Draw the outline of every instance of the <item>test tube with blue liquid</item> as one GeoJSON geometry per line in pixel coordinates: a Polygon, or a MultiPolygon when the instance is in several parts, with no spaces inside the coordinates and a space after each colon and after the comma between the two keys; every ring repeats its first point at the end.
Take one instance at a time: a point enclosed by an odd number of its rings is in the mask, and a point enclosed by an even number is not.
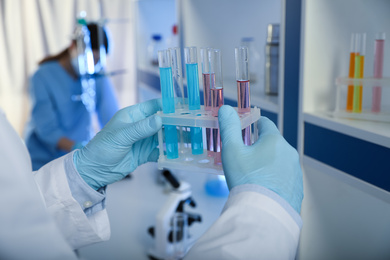
{"type": "MultiPolygon", "coordinates": [[[[249,66],[249,61],[248,48],[245,46],[235,47],[235,56],[236,74],[237,86],[238,108],[238,113],[242,114],[250,112],[250,89],[249,66]]],[[[251,145],[251,128],[250,126],[242,130],[243,141],[245,145],[251,145]]]]}
{"type": "MultiPolygon", "coordinates": [[[[180,48],[175,47],[168,49],[170,53],[171,60],[172,74],[173,81],[174,95],[177,100],[175,102],[175,106],[178,108],[186,108],[185,89],[184,91],[182,71],[181,54],[180,48]]],[[[185,145],[190,141],[184,139],[189,135],[185,134],[187,131],[187,127],[179,126],[179,140],[180,144],[179,149],[179,153],[183,154],[185,151],[185,145]]]]}
{"type": "MultiPolygon", "coordinates": [[[[175,112],[175,106],[174,93],[172,71],[171,61],[171,56],[169,50],[162,50],[158,52],[158,56],[160,76],[160,80],[162,99],[163,113],[167,114],[175,112]]],[[[176,126],[170,125],[165,125],[164,128],[166,148],[166,154],[168,159],[174,159],[178,158],[178,140],[176,126]]]]}
{"type": "MultiPolygon", "coordinates": [[[[200,108],[199,78],[198,70],[197,53],[197,47],[186,47],[184,50],[187,77],[187,81],[188,99],[189,110],[199,110],[200,108]]],[[[192,154],[196,155],[203,154],[203,149],[202,128],[200,127],[190,127],[191,137],[191,144],[192,154]]]]}

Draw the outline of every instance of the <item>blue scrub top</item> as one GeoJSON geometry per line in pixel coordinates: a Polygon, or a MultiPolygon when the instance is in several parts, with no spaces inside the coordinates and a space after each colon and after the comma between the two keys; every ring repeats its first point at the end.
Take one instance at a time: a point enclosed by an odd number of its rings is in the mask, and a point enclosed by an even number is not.
{"type": "MultiPolygon", "coordinates": [[[[29,89],[32,107],[30,120],[26,126],[25,135],[25,141],[32,160],[33,170],[37,170],[45,164],[67,153],[61,150],[57,149],[57,143],[63,136],[77,142],[85,142],[90,140],[94,134],[90,115],[81,100],[76,98],[82,94],[82,89],[80,80],[72,78],[57,61],[51,61],[43,63],[30,79],[30,84],[29,89]]],[[[107,77],[100,77],[96,79],[96,113],[102,128],[118,110],[118,104],[111,83],[107,77]]]]}

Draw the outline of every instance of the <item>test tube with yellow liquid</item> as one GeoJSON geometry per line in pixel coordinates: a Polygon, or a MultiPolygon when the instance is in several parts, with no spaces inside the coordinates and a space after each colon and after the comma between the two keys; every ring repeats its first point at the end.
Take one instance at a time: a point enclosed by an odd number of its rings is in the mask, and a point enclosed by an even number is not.
{"type": "MultiPolygon", "coordinates": [[[[354,78],[360,79],[364,77],[364,61],[366,45],[366,36],[365,32],[360,34],[356,34],[355,43],[355,61],[354,78]]],[[[354,85],[353,98],[353,112],[356,113],[362,113],[362,109],[363,87],[361,85],[358,84],[354,85]]]]}

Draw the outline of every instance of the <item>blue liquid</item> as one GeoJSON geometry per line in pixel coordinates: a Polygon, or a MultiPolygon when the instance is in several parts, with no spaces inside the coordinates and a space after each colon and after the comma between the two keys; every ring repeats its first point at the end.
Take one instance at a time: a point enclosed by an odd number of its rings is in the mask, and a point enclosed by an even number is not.
{"type": "Polygon", "coordinates": [[[166,148],[167,158],[170,159],[174,159],[178,158],[178,142],[177,131],[176,126],[169,125],[165,125],[165,134],[166,148]]]}
{"type": "Polygon", "coordinates": [[[173,90],[172,69],[171,67],[161,67],[159,68],[160,72],[160,80],[162,97],[163,113],[174,113],[175,111],[174,91],[173,90]]]}
{"type": "MultiPolygon", "coordinates": [[[[196,110],[200,109],[200,97],[199,88],[198,67],[198,63],[192,64],[186,64],[187,80],[188,89],[189,109],[192,110],[196,110]]],[[[192,154],[196,155],[203,154],[202,128],[198,127],[191,127],[191,140],[192,154]]]]}
{"type": "MultiPolygon", "coordinates": [[[[175,106],[173,86],[172,72],[172,68],[168,67],[164,68],[160,67],[160,79],[162,98],[163,109],[163,113],[175,113],[175,106]]],[[[176,126],[169,125],[165,125],[165,136],[167,159],[174,159],[178,158],[178,140],[176,126]]]]}
{"type": "Polygon", "coordinates": [[[198,72],[198,64],[196,63],[194,64],[186,64],[187,78],[188,89],[189,109],[192,110],[196,110],[200,109],[200,100],[198,72]]]}
{"type": "Polygon", "coordinates": [[[202,132],[202,128],[200,127],[191,127],[190,130],[191,136],[191,140],[192,154],[196,155],[203,154],[203,147],[202,132]]]}

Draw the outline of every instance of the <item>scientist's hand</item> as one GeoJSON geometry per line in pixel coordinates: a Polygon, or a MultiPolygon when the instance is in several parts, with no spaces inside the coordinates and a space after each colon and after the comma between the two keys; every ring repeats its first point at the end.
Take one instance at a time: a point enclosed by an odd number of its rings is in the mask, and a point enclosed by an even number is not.
{"type": "Polygon", "coordinates": [[[258,141],[251,146],[246,146],[243,144],[239,118],[236,112],[232,107],[226,106],[222,106],[219,110],[219,123],[221,135],[222,147],[222,162],[224,171],[229,189],[242,184],[257,184],[275,192],[283,198],[299,213],[303,197],[303,187],[302,172],[297,151],[286,142],[272,121],[265,117],[261,117],[258,122],[259,136],[258,141]]]}
{"type": "Polygon", "coordinates": [[[162,122],[160,117],[154,114],[161,109],[161,100],[152,100],[119,110],[100,132],[84,147],[80,150],[76,150],[73,158],[76,168],[82,177],[90,186],[96,190],[121,179],[137,168],[141,164],[152,161],[157,161],[159,154],[157,147],[158,143],[157,134],[158,130],[162,127],[162,122]]]}

